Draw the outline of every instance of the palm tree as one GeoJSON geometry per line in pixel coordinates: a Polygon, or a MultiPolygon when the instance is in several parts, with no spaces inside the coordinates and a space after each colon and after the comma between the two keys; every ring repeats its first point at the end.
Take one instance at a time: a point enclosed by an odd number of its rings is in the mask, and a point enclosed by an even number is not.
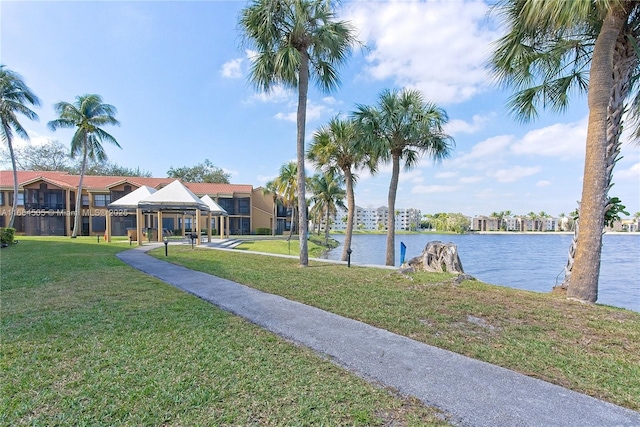
{"type": "Polygon", "coordinates": [[[5,65],[0,65],[0,116],[2,136],[8,147],[12,164],[13,176],[13,201],[8,225],[9,229],[13,227],[16,214],[18,199],[18,182],[16,160],[13,145],[13,131],[25,140],[29,140],[29,135],[18,120],[16,113],[19,113],[32,120],[38,120],[38,115],[28,107],[40,105],[40,100],[23,81],[20,75],[12,71],[5,68],[5,65]]]}
{"type": "Polygon", "coordinates": [[[337,207],[344,207],[343,200],[345,196],[345,191],[342,187],[344,179],[339,175],[328,172],[314,175],[310,186],[313,193],[312,201],[317,208],[324,215],[325,227],[324,225],[325,237],[324,241],[327,246],[330,232],[330,217],[336,215],[337,207]]]}
{"type": "Polygon", "coordinates": [[[76,208],[73,232],[71,237],[76,239],[80,226],[80,216],[82,201],[82,190],[83,180],[88,159],[93,160],[104,161],[108,158],[101,143],[108,142],[121,148],[115,138],[100,127],[106,125],[121,125],[115,118],[116,110],[114,106],[102,103],[102,96],[94,94],[87,94],[76,97],[76,102],[72,104],[67,102],[60,102],[54,105],[54,109],[60,118],[48,122],[48,127],[54,131],[59,128],[77,128],[71,140],[71,154],[72,158],[78,155],[82,156],[81,168],[76,199],[76,208]]]}
{"type": "Polygon", "coordinates": [[[531,231],[537,231],[537,222],[538,216],[535,212],[531,211],[526,215],[527,217],[531,222],[531,231]]]}
{"type": "Polygon", "coordinates": [[[324,0],[254,0],[251,5],[245,8],[241,13],[240,24],[243,29],[246,43],[258,50],[251,67],[250,80],[261,90],[268,91],[278,85],[298,89],[298,94],[296,147],[297,145],[298,193],[298,204],[300,232],[300,266],[308,266],[307,227],[307,212],[305,194],[305,171],[304,167],[305,151],[304,143],[306,119],[306,109],[309,80],[313,79],[321,89],[327,92],[337,87],[339,82],[337,67],[345,61],[355,41],[353,28],[346,21],[335,21],[335,15],[331,8],[331,2],[324,0]]]}
{"type": "Polygon", "coordinates": [[[392,174],[389,187],[388,202],[386,265],[395,265],[395,204],[400,168],[400,160],[403,160],[405,170],[409,170],[417,164],[421,155],[426,154],[435,161],[439,161],[449,156],[454,142],[450,136],[444,133],[443,126],[449,121],[445,111],[432,103],[425,103],[419,91],[405,89],[401,91],[393,90],[386,90],[381,93],[377,106],[366,106],[360,105],[354,115],[363,138],[359,143],[366,144],[371,151],[375,153],[380,162],[392,162],[392,174]]]}
{"type": "Polygon", "coordinates": [[[357,144],[357,135],[355,123],[351,120],[340,119],[337,115],[326,125],[321,127],[314,133],[313,140],[307,154],[308,159],[318,164],[320,168],[326,172],[334,173],[339,171],[343,174],[346,186],[347,214],[346,227],[343,250],[341,260],[347,261],[352,239],[355,213],[355,204],[354,187],[358,177],[353,172],[366,166],[372,174],[376,172],[376,166],[372,159],[372,155],[364,150],[365,146],[357,144]]]}
{"type": "Polygon", "coordinates": [[[278,177],[274,181],[275,188],[278,194],[282,196],[283,202],[292,209],[290,232],[289,235],[291,237],[294,229],[297,197],[298,190],[297,189],[298,185],[297,176],[298,178],[297,163],[292,161],[281,166],[278,177]]]}
{"type": "Polygon", "coordinates": [[[273,180],[266,183],[262,190],[262,194],[266,196],[271,194],[273,203],[273,210],[272,231],[272,236],[275,236],[276,232],[277,220],[277,213],[278,197],[279,197],[277,189],[276,181],[273,180]]]}
{"type": "MultiPolygon", "coordinates": [[[[637,118],[640,114],[637,80],[639,75],[637,47],[640,30],[640,3],[636,1],[600,0],[561,2],[541,2],[533,0],[510,1],[503,0],[498,7],[510,29],[498,42],[492,61],[496,77],[517,90],[508,106],[523,121],[537,117],[537,105],[549,106],[555,111],[563,111],[568,107],[569,93],[577,91],[587,92],[589,112],[582,196],[580,204],[580,234],[576,236],[575,263],[570,259],[571,274],[565,275],[567,297],[587,302],[597,301],[599,271],[605,213],[612,207],[608,191],[612,184],[612,173],[620,151],[620,137],[623,121],[623,114],[628,107],[628,98],[634,98],[632,109],[637,118]]],[[[638,126],[640,121],[634,121],[633,125],[638,126]]],[[[634,137],[639,138],[636,130],[634,137]]]]}

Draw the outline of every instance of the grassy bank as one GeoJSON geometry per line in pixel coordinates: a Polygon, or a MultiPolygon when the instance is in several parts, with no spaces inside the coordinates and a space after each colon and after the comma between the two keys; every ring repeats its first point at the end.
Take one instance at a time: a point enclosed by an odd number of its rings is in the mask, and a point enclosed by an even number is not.
{"type": "MultiPolygon", "coordinates": [[[[294,235],[291,239],[284,238],[276,239],[261,239],[251,240],[243,242],[234,249],[283,255],[287,255],[298,256],[300,252],[300,246],[298,236],[294,235]]],[[[309,257],[320,257],[324,252],[330,248],[334,248],[338,246],[338,242],[332,239],[329,240],[328,246],[324,246],[324,238],[313,235],[308,241],[308,251],[309,257]]]]}
{"type": "MultiPolygon", "coordinates": [[[[130,248],[127,243],[97,244],[95,238],[20,238],[21,242],[0,252],[1,283],[2,339],[0,362],[0,426],[29,425],[282,425],[446,425],[428,409],[410,399],[401,399],[374,387],[306,350],[293,345],[205,302],[128,267],[115,258],[117,251],[130,248]]],[[[171,256],[188,258],[199,250],[170,247],[171,256]]],[[[256,259],[269,265],[270,257],[256,259]]]]}
{"type": "MultiPolygon", "coordinates": [[[[638,411],[640,407],[640,313],[599,305],[584,305],[566,300],[558,295],[536,293],[468,281],[455,286],[450,275],[421,273],[404,276],[388,270],[346,266],[312,262],[309,268],[299,268],[295,259],[285,259],[239,252],[226,252],[176,247],[171,249],[169,261],[229,279],[380,327],[420,341],[524,373],[638,411]]],[[[156,252],[157,256],[164,258],[164,252],[156,252]]]]}

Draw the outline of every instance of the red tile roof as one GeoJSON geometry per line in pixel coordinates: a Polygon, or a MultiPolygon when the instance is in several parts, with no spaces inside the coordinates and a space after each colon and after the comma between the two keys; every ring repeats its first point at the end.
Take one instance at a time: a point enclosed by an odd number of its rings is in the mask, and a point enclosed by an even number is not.
{"type": "MultiPolygon", "coordinates": [[[[90,190],[107,190],[112,187],[126,182],[136,187],[146,185],[150,187],[158,189],[169,184],[175,180],[174,178],[159,178],[85,175],[83,181],[83,189],[90,190]]],[[[77,188],[79,180],[79,175],[71,175],[65,172],[49,171],[18,171],[18,178],[19,186],[41,179],[63,188],[68,188],[73,189],[77,188]]],[[[241,193],[251,193],[253,186],[244,184],[198,183],[184,183],[195,194],[201,196],[207,194],[211,195],[241,193]]],[[[0,171],[0,188],[5,189],[13,189],[13,171],[0,171]]]]}

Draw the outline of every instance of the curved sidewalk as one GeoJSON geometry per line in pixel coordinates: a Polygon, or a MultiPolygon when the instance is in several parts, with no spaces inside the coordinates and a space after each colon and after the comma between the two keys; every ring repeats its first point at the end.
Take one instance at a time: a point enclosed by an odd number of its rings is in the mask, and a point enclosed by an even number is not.
{"type": "Polygon", "coordinates": [[[328,356],[337,363],[365,378],[396,389],[403,394],[417,397],[427,406],[437,407],[449,416],[452,423],[464,426],[484,427],[515,426],[573,426],[580,427],[631,426],[640,427],[640,413],[610,404],[582,394],[493,365],[421,343],[381,329],[211,275],[195,271],[150,257],[145,252],[157,246],[142,247],[118,253],[118,258],[137,269],[201,298],[285,338],[328,356]]]}

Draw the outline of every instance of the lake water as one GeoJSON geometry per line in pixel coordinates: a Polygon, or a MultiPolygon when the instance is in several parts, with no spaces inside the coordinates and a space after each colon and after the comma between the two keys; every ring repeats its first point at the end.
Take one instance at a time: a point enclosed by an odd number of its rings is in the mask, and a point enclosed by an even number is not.
{"type": "MultiPolygon", "coordinates": [[[[493,284],[540,292],[549,292],[557,282],[562,281],[569,246],[573,236],[569,234],[473,234],[462,235],[413,234],[409,235],[396,235],[396,262],[399,266],[401,242],[406,245],[406,261],[421,254],[428,241],[450,242],[456,244],[465,273],[470,274],[482,281],[493,284]]],[[[640,312],[640,234],[604,234],[598,297],[598,303],[622,307],[640,312]]],[[[384,265],[385,261],[386,235],[358,234],[353,236],[351,262],[357,264],[369,264],[384,265]]],[[[342,253],[344,235],[331,236],[342,244],[339,247],[328,252],[325,258],[339,261],[342,253]]]]}

